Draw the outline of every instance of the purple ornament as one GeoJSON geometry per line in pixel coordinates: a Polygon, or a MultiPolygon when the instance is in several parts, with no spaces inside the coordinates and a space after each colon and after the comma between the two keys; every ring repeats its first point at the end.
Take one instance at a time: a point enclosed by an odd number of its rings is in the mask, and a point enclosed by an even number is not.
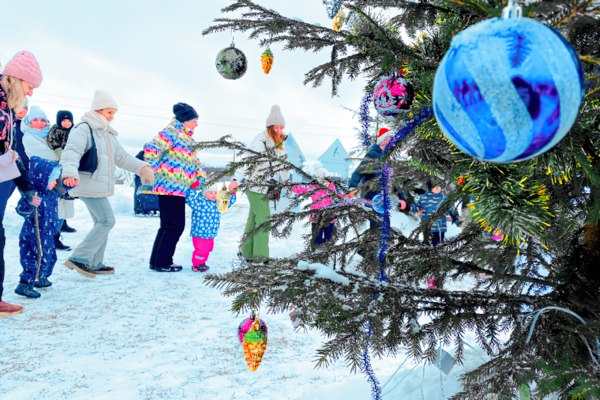
{"type": "Polygon", "coordinates": [[[373,100],[375,108],[379,114],[387,119],[393,120],[399,114],[411,108],[414,98],[414,90],[412,84],[400,76],[384,76],[376,83],[373,95],[373,100]]]}
{"type": "MultiPolygon", "coordinates": [[[[238,328],[238,336],[240,343],[242,343],[244,338],[244,336],[251,328],[253,324],[254,320],[255,319],[251,317],[246,319],[241,322],[238,328]]],[[[260,325],[261,325],[261,329],[264,333],[266,338],[267,335],[268,337],[268,329],[266,323],[261,319],[259,319],[260,325]]]]}

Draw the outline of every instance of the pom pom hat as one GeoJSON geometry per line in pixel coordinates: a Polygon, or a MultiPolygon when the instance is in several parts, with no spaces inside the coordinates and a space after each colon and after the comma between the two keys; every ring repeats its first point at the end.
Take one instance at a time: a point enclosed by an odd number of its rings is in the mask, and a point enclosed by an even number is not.
{"type": "Polygon", "coordinates": [[[198,114],[195,109],[191,106],[185,103],[180,102],[173,106],[173,112],[177,120],[182,123],[198,118],[198,114]]]}
{"type": "Polygon", "coordinates": [[[280,109],[281,108],[277,105],[273,105],[270,112],[269,116],[267,118],[265,127],[273,126],[275,125],[279,125],[283,127],[285,127],[285,121],[280,109]]]}
{"type": "Polygon", "coordinates": [[[92,102],[91,109],[94,111],[111,108],[118,110],[118,106],[114,98],[107,92],[103,90],[96,90],[92,102]]]}
{"type": "Polygon", "coordinates": [[[378,132],[377,139],[377,144],[380,144],[386,139],[393,136],[393,133],[387,128],[380,128],[378,132]]]}
{"type": "Polygon", "coordinates": [[[42,84],[42,74],[37,60],[33,54],[27,51],[21,51],[16,54],[13,57],[5,66],[3,72],[4,75],[11,76],[32,84],[37,88],[42,84]]]}
{"type": "Polygon", "coordinates": [[[73,122],[74,124],[73,115],[70,111],[66,110],[59,110],[57,113],[56,122],[57,120],[57,125],[60,125],[63,120],[66,119],[70,120],[72,124],[73,122]]]}

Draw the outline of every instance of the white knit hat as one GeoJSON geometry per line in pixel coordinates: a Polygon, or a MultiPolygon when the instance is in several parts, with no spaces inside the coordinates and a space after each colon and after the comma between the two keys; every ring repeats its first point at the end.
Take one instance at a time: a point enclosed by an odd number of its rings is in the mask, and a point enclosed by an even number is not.
{"type": "Polygon", "coordinates": [[[114,109],[118,110],[118,106],[114,98],[107,92],[103,90],[96,90],[92,101],[91,108],[94,111],[110,108],[114,108],[114,109]]]}
{"type": "Polygon", "coordinates": [[[266,121],[266,127],[272,126],[275,125],[279,125],[285,127],[285,121],[280,109],[281,108],[277,105],[273,105],[271,109],[270,113],[266,121]]]}

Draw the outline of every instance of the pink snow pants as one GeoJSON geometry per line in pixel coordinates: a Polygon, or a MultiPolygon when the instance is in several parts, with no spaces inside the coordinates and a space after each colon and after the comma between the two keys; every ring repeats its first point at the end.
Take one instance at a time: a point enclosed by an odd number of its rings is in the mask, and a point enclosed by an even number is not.
{"type": "Polygon", "coordinates": [[[198,266],[204,264],[208,259],[209,254],[213,250],[214,246],[214,238],[203,238],[193,237],[192,241],[194,248],[192,256],[192,266],[198,266]]]}

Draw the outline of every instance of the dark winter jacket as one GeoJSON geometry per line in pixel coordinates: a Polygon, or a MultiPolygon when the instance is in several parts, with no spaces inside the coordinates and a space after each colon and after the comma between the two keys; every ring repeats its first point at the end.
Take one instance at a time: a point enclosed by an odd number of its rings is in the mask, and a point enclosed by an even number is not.
{"type": "Polygon", "coordinates": [[[362,192],[362,198],[368,200],[372,200],[374,196],[381,192],[381,185],[380,180],[381,166],[372,161],[382,159],[384,152],[378,144],[373,144],[366,154],[364,159],[355,170],[350,178],[349,185],[350,188],[357,188],[363,185],[369,185],[362,192]]]}
{"type": "MultiPolygon", "coordinates": [[[[447,201],[447,196],[440,192],[436,194],[431,192],[432,191],[428,191],[420,197],[417,203],[417,209],[424,211],[421,217],[421,221],[424,221],[428,219],[430,215],[432,215],[436,212],[439,207],[447,201]]],[[[442,232],[447,232],[446,216],[443,217],[433,222],[431,229],[431,233],[442,232]]]]}
{"type": "MultiPolygon", "coordinates": [[[[13,138],[13,149],[15,150],[20,146],[17,142],[18,138],[15,133],[15,127],[16,119],[13,110],[9,109],[7,95],[0,84],[0,154],[5,154],[6,143],[10,142],[11,135],[13,138]]],[[[12,180],[23,193],[32,193],[33,187],[27,178],[27,172],[26,168],[20,160],[17,163],[22,175],[12,180]]],[[[0,79],[3,77],[0,74],[0,79]]]]}
{"type": "Polygon", "coordinates": [[[61,150],[66,146],[69,133],[71,128],[66,129],[59,126],[55,124],[51,128],[46,139],[49,147],[54,151],[61,150]]]}
{"type": "Polygon", "coordinates": [[[36,209],[29,205],[25,198],[21,198],[17,206],[17,210],[25,219],[24,223],[19,236],[20,260],[23,270],[21,277],[22,282],[32,283],[35,279],[38,260],[39,248],[37,236],[35,217],[37,211],[37,217],[42,251],[41,256],[40,277],[47,277],[51,275],[57,259],[54,241],[54,236],[58,229],[58,193],[47,188],[49,181],[57,177],[52,172],[56,173],[57,161],[51,161],[35,156],[30,159],[30,166],[29,177],[41,200],[41,204],[36,209]]]}

